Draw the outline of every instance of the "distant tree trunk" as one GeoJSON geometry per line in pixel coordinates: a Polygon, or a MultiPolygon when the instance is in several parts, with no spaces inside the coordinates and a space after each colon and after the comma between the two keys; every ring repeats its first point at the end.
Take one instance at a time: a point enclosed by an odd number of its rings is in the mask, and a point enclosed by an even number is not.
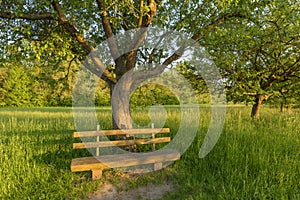
{"type": "Polygon", "coordinates": [[[252,108],[251,117],[254,119],[259,117],[259,114],[262,102],[266,99],[265,95],[259,94],[258,93],[255,97],[255,103],[252,108]]]}
{"type": "Polygon", "coordinates": [[[286,99],[285,98],[283,102],[281,102],[280,108],[280,112],[286,112],[290,113],[291,112],[291,108],[286,99]]]}
{"type": "Polygon", "coordinates": [[[284,103],[281,103],[280,108],[280,112],[283,112],[284,110],[284,103]]]}
{"type": "Polygon", "coordinates": [[[290,105],[286,105],[286,109],[289,114],[291,113],[291,111],[292,107],[290,105]]]}

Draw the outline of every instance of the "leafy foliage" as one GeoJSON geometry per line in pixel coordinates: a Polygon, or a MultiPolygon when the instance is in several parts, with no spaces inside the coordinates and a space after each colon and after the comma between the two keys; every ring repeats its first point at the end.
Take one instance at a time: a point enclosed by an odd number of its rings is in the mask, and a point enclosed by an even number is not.
{"type": "Polygon", "coordinates": [[[180,104],[176,96],[167,88],[163,86],[152,84],[148,84],[138,88],[132,95],[131,98],[131,105],[136,106],[143,106],[159,104],[160,105],[176,105],[180,104]]]}
{"type": "MultiPolygon", "coordinates": [[[[228,99],[235,102],[248,102],[254,100],[252,95],[261,94],[270,97],[270,102],[277,103],[298,101],[296,95],[299,90],[299,14],[299,2],[295,0],[284,1],[278,0],[249,1],[241,0],[204,0],[174,1],[169,0],[162,2],[158,0],[136,1],[93,0],[72,2],[68,0],[54,1],[14,1],[2,0],[0,6],[0,32],[1,47],[0,54],[1,63],[18,63],[27,68],[34,68],[38,69],[32,81],[31,85],[40,85],[33,91],[41,95],[46,90],[43,99],[48,99],[49,105],[70,104],[71,100],[68,92],[72,89],[72,78],[78,67],[67,63],[81,62],[92,49],[102,41],[118,33],[141,27],[147,27],[151,24],[182,32],[206,48],[223,74],[223,81],[227,82],[228,99]]],[[[110,85],[114,84],[130,69],[140,67],[141,63],[164,63],[168,58],[167,54],[154,49],[139,49],[139,51],[128,53],[115,60],[115,63],[108,63],[107,73],[102,78],[110,85]]],[[[201,94],[207,92],[206,87],[195,67],[190,65],[181,65],[176,69],[189,79],[194,89],[201,94]]],[[[105,94],[99,90],[96,96],[98,105],[111,103],[107,99],[108,87],[102,85],[101,88],[105,88],[105,94]]],[[[89,69],[95,74],[99,73],[99,69],[89,69]]],[[[171,57],[169,64],[177,59],[171,57]]],[[[113,47],[110,53],[115,54],[113,47]]],[[[132,40],[138,39],[132,36],[132,40]]],[[[32,71],[28,72],[31,77],[32,71]]]]}
{"type": "Polygon", "coordinates": [[[8,106],[28,106],[32,105],[31,99],[32,99],[34,95],[32,91],[31,90],[32,85],[29,77],[22,66],[19,66],[12,68],[9,72],[7,80],[4,82],[3,86],[0,90],[1,95],[4,100],[1,104],[1,105],[8,106]]]}

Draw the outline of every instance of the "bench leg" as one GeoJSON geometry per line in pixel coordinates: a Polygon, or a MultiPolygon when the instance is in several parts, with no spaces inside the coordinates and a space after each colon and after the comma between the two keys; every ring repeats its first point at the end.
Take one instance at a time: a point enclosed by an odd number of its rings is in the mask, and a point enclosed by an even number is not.
{"type": "Polygon", "coordinates": [[[92,180],[96,180],[101,178],[102,176],[102,170],[93,170],[92,173],[92,180]]]}
{"type": "Polygon", "coordinates": [[[162,168],[162,163],[161,162],[159,163],[155,163],[153,164],[154,170],[154,171],[159,170],[163,169],[162,168]]]}

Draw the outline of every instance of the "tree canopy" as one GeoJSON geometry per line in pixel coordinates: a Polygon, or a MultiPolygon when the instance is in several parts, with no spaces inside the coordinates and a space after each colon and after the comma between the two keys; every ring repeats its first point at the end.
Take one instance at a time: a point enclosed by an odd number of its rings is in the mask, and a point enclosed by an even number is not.
{"type": "MultiPolygon", "coordinates": [[[[94,65],[84,65],[89,70],[104,80],[109,86],[111,90],[126,72],[137,68],[140,60],[149,64],[156,63],[146,72],[140,70],[137,76],[142,81],[152,76],[158,75],[181,56],[185,48],[180,48],[168,54],[163,54],[158,49],[140,50],[140,45],[144,42],[149,26],[159,26],[167,29],[179,31],[206,48],[220,70],[226,83],[229,99],[236,102],[249,101],[249,95],[261,95],[272,98],[274,102],[284,99],[295,99],[293,93],[299,90],[299,2],[295,0],[264,0],[260,1],[254,0],[202,0],[177,1],[143,0],[134,1],[94,0],[81,1],[57,0],[48,1],[20,0],[14,1],[0,0],[0,34],[1,46],[0,55],[1,63],[16,63],[41,69],[42,80],[54,87],[58,87],[54,83],[66,80],[63,85],[70,84],[72,75],[78,70],[73,63],[81,63],[89,53],[94,65]],[[119,56],[120,47],[114,39],[114,35],[129,30],[135,30],[135,34],[131,35],[132,50],[119,56]],[[108,66],[94,54],[96,45],[109,38],[110,53],[115,61],[108,66]]],[[[190,79],[194,88],[198,85],[202,90],[205,85],[197,72],[190,73],[193,66],[189,64],[178,69],[190,79]]],[[[129,104],[130,89],[121,103],[112,101],[112,104],[129,104]]]]}

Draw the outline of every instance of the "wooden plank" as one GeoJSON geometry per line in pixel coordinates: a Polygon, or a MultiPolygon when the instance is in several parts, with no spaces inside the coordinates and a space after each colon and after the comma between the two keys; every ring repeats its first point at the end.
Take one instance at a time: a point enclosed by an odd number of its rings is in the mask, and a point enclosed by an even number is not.
{"type": "MultiPolygon", "coordinates": [[[[90,157],[78,158],[72,159],[71,166],[71,171],[74,172],[94,170],[102,170],[108,168],[112,168],[125,167],[143,165],[148,164],[159,163],[178,160],[180,159],[180,153],[174,150],[167,149],[153,152],[145,153],[134,153],[124,154],[106,155],[95,157],[90,157]]],[[[161,165],[157,164],[158,169],[161,165]]]]}
{"type": "Polygon", "coordinates": [[[163,137],[159,138],[148,138],[144,139],[128,140],[124,140],[108,141],[92,142],[74,143],[73,142],[73,147],[74,149],[93,148],[112,147],[113,146],[127,146],[134,145],[151,144],[162,143],[171,141],[170,137],[163,137]]]}
{"type": "Polygon", "coordinates": [[[76,138],[92,137],[97,136],[108,136],[125,135],[131,135],[148,134],[157,133],[155,134],[162,133],[169,133],[171,129],[167,128],[155,128],[151,129],[147,128],[148,129],[137,129],[119,130],[109,130],[93,131],[75,132],[73,133],[73,137],[76,138]]]}
{"type": "Polygon", "coordinates": [[[72,159],[71,164],[71,171],[74,172],[84,171],[88,171],[92,170],[93,171],[97,170],[101,170],[109,168],[109,167],[103,164],[98,160],[94,157],[81,157],[83,158],[78,158],[72,159]]]}

